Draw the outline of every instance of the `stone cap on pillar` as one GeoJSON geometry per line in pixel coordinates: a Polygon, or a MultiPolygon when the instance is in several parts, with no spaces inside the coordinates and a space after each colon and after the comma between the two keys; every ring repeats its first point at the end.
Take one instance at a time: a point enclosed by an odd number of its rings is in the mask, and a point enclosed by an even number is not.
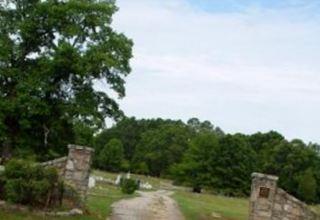
{"type": "Polygon", "coordinates": [[[92,148],[91,148],[84,146],[77,145],[71,144],[70,144],[68,145],[68,149],[84,150],[87,151],[93,152],[96,151],[92,148]]]}
{"type": "Polygon", "coordinates": [[[278,181],[279,177],[272,175],[265,174],[259,173],[253,172],[255,173],[252,173],[251,177],[254,178],[262,179],[266,179],[272,181],[278,181]]]}

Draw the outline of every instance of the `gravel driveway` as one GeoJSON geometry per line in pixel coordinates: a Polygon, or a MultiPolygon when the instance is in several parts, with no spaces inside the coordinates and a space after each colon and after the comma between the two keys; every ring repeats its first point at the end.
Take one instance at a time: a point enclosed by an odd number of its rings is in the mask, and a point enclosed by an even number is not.
{"type": "Polygon", "coordinates": [[[110,220],[183,220],[184,218],[179,209],[177,204],[170,196],[174,192],[163,190],[159,190],[152,192],[139,192],[140,196],[135,198],[129,199],[121,200],[117,202],[112,205],[112,212],[110,220]]]}

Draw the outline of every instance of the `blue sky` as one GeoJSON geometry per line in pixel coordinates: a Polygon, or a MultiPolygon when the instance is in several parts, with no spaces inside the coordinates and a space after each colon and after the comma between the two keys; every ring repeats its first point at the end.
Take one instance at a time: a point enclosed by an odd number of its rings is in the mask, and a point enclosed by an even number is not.
{"type": "Polygon", "coordinates": [[[318,127],[320,120],[320,26],[319,1],[297,0],[241,0],[118,0],[119,11],[114,18],[114,26],[119,32],[123,32],[134,41],[134,57],[131,63],[133,71],[127,79],[127,96],[119,101],[121,107],[128,116],[135,116],[139,118],[149,118],[160,117],[186,120],[193,117],[211,121],[229,133],[243,132],[248,134],[260,131],[278,130],[289,139],[300,138],[307,142],[312,141],[320,142],[320,134],[318,127]]]}
{"type": "Polygon", "coordinates": [[[209,12],[237,12],[245,10],[248,8],[253,7],[269,9],[278,9],[291,7],[301,7],[312,6],[312,10],[313,9],[317,10],[319,6],[319,1],[315,0],[188,0],[188,2],[196,7],[209,12]]]}

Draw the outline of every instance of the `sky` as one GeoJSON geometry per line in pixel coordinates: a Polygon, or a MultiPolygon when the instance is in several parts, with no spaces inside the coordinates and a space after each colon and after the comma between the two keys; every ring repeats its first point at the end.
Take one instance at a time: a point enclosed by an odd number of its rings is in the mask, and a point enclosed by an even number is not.
{"type": "Polygon", "coordinates": [[[131,62],[132,72],[126,80],[126,97],[119,100],[120,106],[127,116],[134,116],[138,118],[154,118],[158,117],[187,120],[192,117],[197,117],[202,120],[208,120],[228,133],[242,132],[248,134],[273,130],[280,132],[288,139],[299,138],[307,142],[320,142],[320,62],[320,1],[315,0],[167,0],[117,0],[119,10],[114,17],[113,25],[116,30],[123,33],[134,41],[134,57],[131,62]]]}

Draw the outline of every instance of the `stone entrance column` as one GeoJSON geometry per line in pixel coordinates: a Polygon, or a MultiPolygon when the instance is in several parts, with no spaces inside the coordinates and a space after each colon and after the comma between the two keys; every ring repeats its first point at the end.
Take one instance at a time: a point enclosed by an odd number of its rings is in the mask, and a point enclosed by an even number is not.
{"type": "Polygon", "coordinates": [[[65,172],[65,176],[64,178],[66,183],[72,186],[78,193],[82,200],[85,200],[88,188],[88,184],[92,160],[92,156],[94,152],[95,151],[91,148],[81,146],[73,145],[68,145],[69,150],[69,154],[67,160],[65,172]]]}
{"type": "Polygon", "coordinates": [[[277,183],[278,177],[274,176],[257,173],[253,173],[252,176],[253,180],[252,181],[251,192],[249,212],[249,220],[271,220],[272,216],[272,212],[274,200],[277,188],[277,183]]]}

